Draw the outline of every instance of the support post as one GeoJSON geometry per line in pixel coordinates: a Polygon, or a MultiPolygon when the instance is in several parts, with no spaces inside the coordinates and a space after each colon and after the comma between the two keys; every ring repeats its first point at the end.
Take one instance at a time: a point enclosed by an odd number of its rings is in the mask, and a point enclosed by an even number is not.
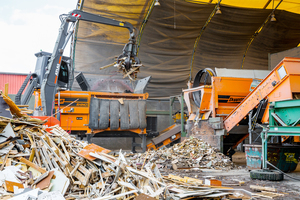
{"type": "Polygon", "coordinates": [[[136,153],[135,148],[135,143],[136,145],[135,141],[135,137],[133,135],[132,140],[132,152],[135,153],[136,153]]]}
{"type": "Polygon", "coordinates": [[[86,134],[87,138],[87,141],[90,145],[91,141],[91,140],[93,136],[93,134],[86,134]]]}
{"type": "Polygon", "coordinates": [[[5,85],[4,95],[7,96],[8,96],[8,92],[9,84],[7,82],[5,85]]]}
{"type": "Polygon", "coordinates": [[[181,99],[181,137],[186,137],[186,133],[184,129],[184,95],[182,92],[180,97],[181,99]]]}
{"type": "Polygon", "coordinates": [[[248,117],[249,119],[248,126],[249,140],[249,144],[252,144],[252,117],[253,111],[252,109],[249,113],[248,117]]]}
{"type": "Polygon", "coordinates": [[[142,144],[142,148],[143,154],[146,150],[146,134],[142,134],[142,142],[141,146],[142,144]]]}
{"type": "Polygon", "coordinates": [[[173,123],[173,117],[172,119],[173,111],[173,104],[175,100],[176,97],[171,96],[170,99],[170,106],[169,110],[170,122],[170,127],[173,123]]]}
{"type": "Polygon", "coordinates": [[[267,156],[267,139],[268,137],[267,130],[263,130],[261,133],[262,145],[262,168],[265,169],[267,168],[266,164],[267,156]]]}

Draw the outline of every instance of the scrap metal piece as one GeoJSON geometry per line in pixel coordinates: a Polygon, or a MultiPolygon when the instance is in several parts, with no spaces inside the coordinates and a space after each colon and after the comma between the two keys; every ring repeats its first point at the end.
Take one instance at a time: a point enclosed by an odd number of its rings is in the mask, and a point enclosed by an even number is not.
{"type": "Polygon", "coordinates": [[[134,93],[138,94],[142,94],[145,93],[146,88],[150,81],[151,77],[152,76],[148,76],[148,77],[138,80],[135,87],[134,92],[134,93]]]}

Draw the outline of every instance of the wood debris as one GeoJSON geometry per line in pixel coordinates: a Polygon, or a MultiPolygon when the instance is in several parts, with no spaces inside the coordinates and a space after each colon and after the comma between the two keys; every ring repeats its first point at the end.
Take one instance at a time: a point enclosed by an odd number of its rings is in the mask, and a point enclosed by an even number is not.
{"type": "Polygon", "coordinates": [[[201,140],[197,138],[189,138],[180,143],[176,144],[170,148],[149,151],[142,154],[136,154],[130,157],[131,163],[137,167],[141,167],[144,161],[146,160],[151,163],[156,163],[164,168],[177,169],[200,168],[222,170],[229,170],[234,168],[234,164],[230,160],[230,158],[219,152],[215,148],[211,147],[208,143],[201,140]]]}
{"type": "Polygon", "coordinates": [[[168,199],[172,200],[199,198],[221,198],[229,195],[240,194],[247,198],[252,198],[247,191],[228,188],[220,186],[203,186],[203,181],[194,178],[173,176],[165,177],[161,175],[159,168],[164,162],[171,164],[185,163],[190,167],[197,165],[215,169],[232,168],[232,163],[222,154],[218,153],[206,143],[194,138],[188,140],[164,151],[150,152],[139,159],[127,159],[120,149],[117,157],[108,154],[110,151],[94,144],[88,144],[73,137],[57,125],[46,130],[40,120],[31,120],[29,116],[22,115],[13,104],[12,118],[0,117],[0,135],[2,139],[0,143],[0,163],[2,168],[0,172],[0,199],[11,199],[15,200],[28,199],[51,199],[55,200],[68,199],[95,199],[99,200],[110,199],[168,199]],[[138,161],[142,165],[137,165],[138,161]]]}
{"type": "Polygon", "coordinates": [[[252,193],[253,196],[257,196],[271,199],[282,196],[284,196],[284,194],[278,193],[277,194],[277,189],[272,187],[266,187],[255,185],[250,185],[250,189],[254,190],[255,191],[262,191],[258,193],[252,193]]]}
{"type": "Polygon", "coordinates": [[[277,197],[281,197],[285,195],[283,194],[270,192],[264,191],[263,191],[259,193],[252,193],[253,196],[264,197],[264,198],[273,199],[277,197]]]}
{"type": "Polygon", "coordinates": [[[277,189],[272,187],[266,187],[255,185],[250,185],[250,189],[252,189],[256,191],[266,191],[273,192],[277,192],[277,189]]]}

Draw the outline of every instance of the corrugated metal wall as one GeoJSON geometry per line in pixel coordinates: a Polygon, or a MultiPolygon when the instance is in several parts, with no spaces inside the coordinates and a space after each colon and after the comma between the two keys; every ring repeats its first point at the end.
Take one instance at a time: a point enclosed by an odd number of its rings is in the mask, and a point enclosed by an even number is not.
{"type": "Polygon", "coordinates": [[[8,93],[9,94],[17,94],[17,93],[24,81],[27,75],[28,74],[23,74],[5,73],[0,73],[0,90],[4,91],[5,89],[5,84],[7,83],[9,84],[8,93]]]}

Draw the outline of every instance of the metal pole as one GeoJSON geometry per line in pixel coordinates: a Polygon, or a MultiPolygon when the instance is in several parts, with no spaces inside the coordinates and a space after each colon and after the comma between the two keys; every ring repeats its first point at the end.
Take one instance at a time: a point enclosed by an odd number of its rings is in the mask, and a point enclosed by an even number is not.
{"type": "Polygon", "coordinates": [[[61,124],[61,119],[60,121],[61,116],[60,103],[60,90],[58,90],[58,108],[57,113],[58,111],[57,116],[57,118],[60,122],[60,126],[61,124]]]}
{"type": "Polygon", "coordinates": [[[253,110],[249,112],[249,117],[248,115],[249,119],[248,125],[249,139],[249,144],[252,144],[252,118],[253,110]]]}
{"type": "Polygon", "coordinates": [[[184,98],[183,98],[184,96],[182,92],[180,97],[181,99],[181,137],[186,137],[186,134],[184,130],[184,98]]]}
{"type": "Polygon", "coordinates": [[[171,96],[170,99],[170,107],[169,112],[170,126],[173,124],[173,117],[172,119],[173,111],[173,104],[175,100],[176,97],[171,96]]]}
{"type": "Polygon", "coordinates": [[[263,130],[261,134],[262,142],[262,167],[264,170],[267,166],[266,167],[267,153],[267,142],[268,134],[266,130],[263,130]]]}

